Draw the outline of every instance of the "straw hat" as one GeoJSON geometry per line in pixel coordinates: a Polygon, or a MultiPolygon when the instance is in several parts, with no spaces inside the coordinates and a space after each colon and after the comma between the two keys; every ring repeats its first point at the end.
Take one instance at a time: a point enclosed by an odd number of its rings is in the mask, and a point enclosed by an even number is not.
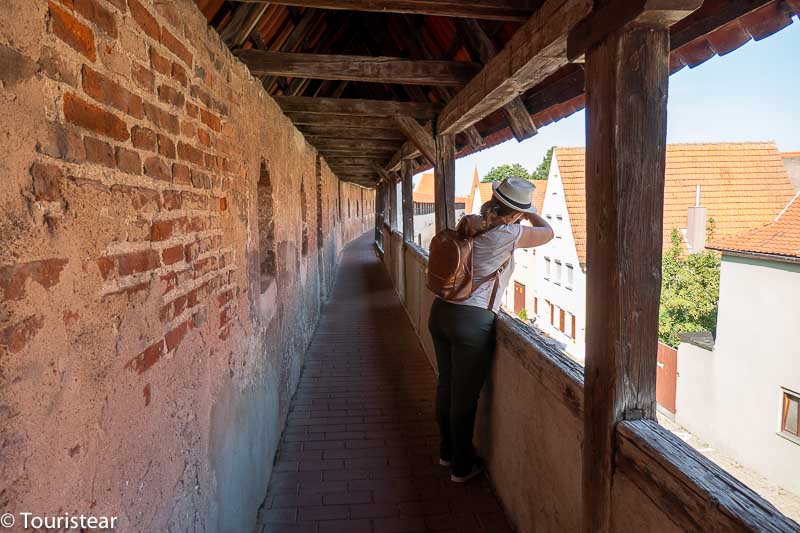
{"type": "Polygon", "coordinates": [[[512,176],[507,178],[501,182],[496,181],[492,183],[494,197],[503,204],[515,210],[526,213],[536,213],[536,209],[532,202],[532,196],[535,186],[528,180],[521,178],[512,176]]]}

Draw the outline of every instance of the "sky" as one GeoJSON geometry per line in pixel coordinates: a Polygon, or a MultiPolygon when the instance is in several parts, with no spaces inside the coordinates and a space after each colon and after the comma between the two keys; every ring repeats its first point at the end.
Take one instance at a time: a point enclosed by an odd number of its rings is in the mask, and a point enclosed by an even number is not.
{"type": "MultiPolygon", "coordinates": [[[[667,139],[669,143],[700,142],[742,142],[775,141],[780,151],[800,151],[800,23],[795,16],[792,25],[761,41],[751,41],[723,57],[716,56],[693,69],[687,67],[671,76],[668,106],[668,128],[667,139]]],[[[531,172],[538,166],[550,146],[585,146],[585,110],[559,121],[541,128],[537,135],[520,143],[513,139],[494,147],[456,161],[456,195],[467,195],[475,166],[481,178],[495,165],[520,163],[531,172]]]]}

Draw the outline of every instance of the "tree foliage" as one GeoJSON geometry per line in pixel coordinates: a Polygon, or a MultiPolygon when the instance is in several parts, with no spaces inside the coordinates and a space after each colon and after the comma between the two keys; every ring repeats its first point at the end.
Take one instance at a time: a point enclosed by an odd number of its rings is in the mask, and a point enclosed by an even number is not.
{"type": "Polygon", "coordinates": [[[671,246],[663,260],[663,272],[659,322],[659,340],[670,346],[675,347],[679,344],[678,332],[714,331],[716,327],[719,295],[720,271],[720,259],[716,253],[708,251],[682,256],[681,241],[678,231],[673,229],[671,246]]]}
{"type": "Polygon", "coordinates": [[[546,153],[544,157],[542,162],[537,168],[531,175],[531,179],[538,180],[547,180],[549,175],[552,158],[555,147],[551,147],[546,153]]]}
{"type": "Polygon", "coordinates": [[[508,177],[514,176],[526,179],[531,179],[531,177],[527,170],[521,165],[518,162],[512,165],[506,164],[500,166],[494,167],[486,174],[482,180],[482,182],[502,181],[508,177]]]}

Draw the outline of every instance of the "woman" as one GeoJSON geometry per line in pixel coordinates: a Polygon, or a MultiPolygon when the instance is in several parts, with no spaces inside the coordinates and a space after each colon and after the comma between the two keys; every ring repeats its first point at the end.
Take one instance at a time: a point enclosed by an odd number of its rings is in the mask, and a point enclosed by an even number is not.
{"type": "Polygon", "coordinates": [[[455,302],[437,298],[431,308],[429,326],[436,352],[439,373],[436,401],[437,420],[441,434],[440,465],[451,466],[451,481],[459,483],[466,482],[483,471],[482,461],[475,455],[472,440],[479,393],[488,374],[495,345],[495,319],[500,306],[500,296],[505,290],[513,271],[513,253],[516,248],[528,248],[542,245],[553,239],[553,231],[549,224],[537,214],[531,200],[535,186],[529,181],[518,177],[509,177],[501,183],[493,183],[493,198],[481,206],[481,214],[463,218],[457,229],[460,233],[474,237],[473,264],[474,279],[486,279],[466,300],[455,302]],[[519,225],[522,220],[530,221],[531,226],[519,225]],[[493,275],[504,266],[498,275],[493,275]]]}

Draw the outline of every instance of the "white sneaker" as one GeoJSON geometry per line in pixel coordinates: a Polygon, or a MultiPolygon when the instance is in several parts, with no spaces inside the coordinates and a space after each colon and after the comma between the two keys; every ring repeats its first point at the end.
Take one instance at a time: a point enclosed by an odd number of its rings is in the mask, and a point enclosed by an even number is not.
{"type": "Polygon", "coordinates": [[[471,471],[467,475],[463,476],[457,476],[451,473],[451,481],[455,483],[465,483],[470,480],[483,473],[484,471],[484,467],[482,462],[476,462],[472,467],[471,471]]]}

